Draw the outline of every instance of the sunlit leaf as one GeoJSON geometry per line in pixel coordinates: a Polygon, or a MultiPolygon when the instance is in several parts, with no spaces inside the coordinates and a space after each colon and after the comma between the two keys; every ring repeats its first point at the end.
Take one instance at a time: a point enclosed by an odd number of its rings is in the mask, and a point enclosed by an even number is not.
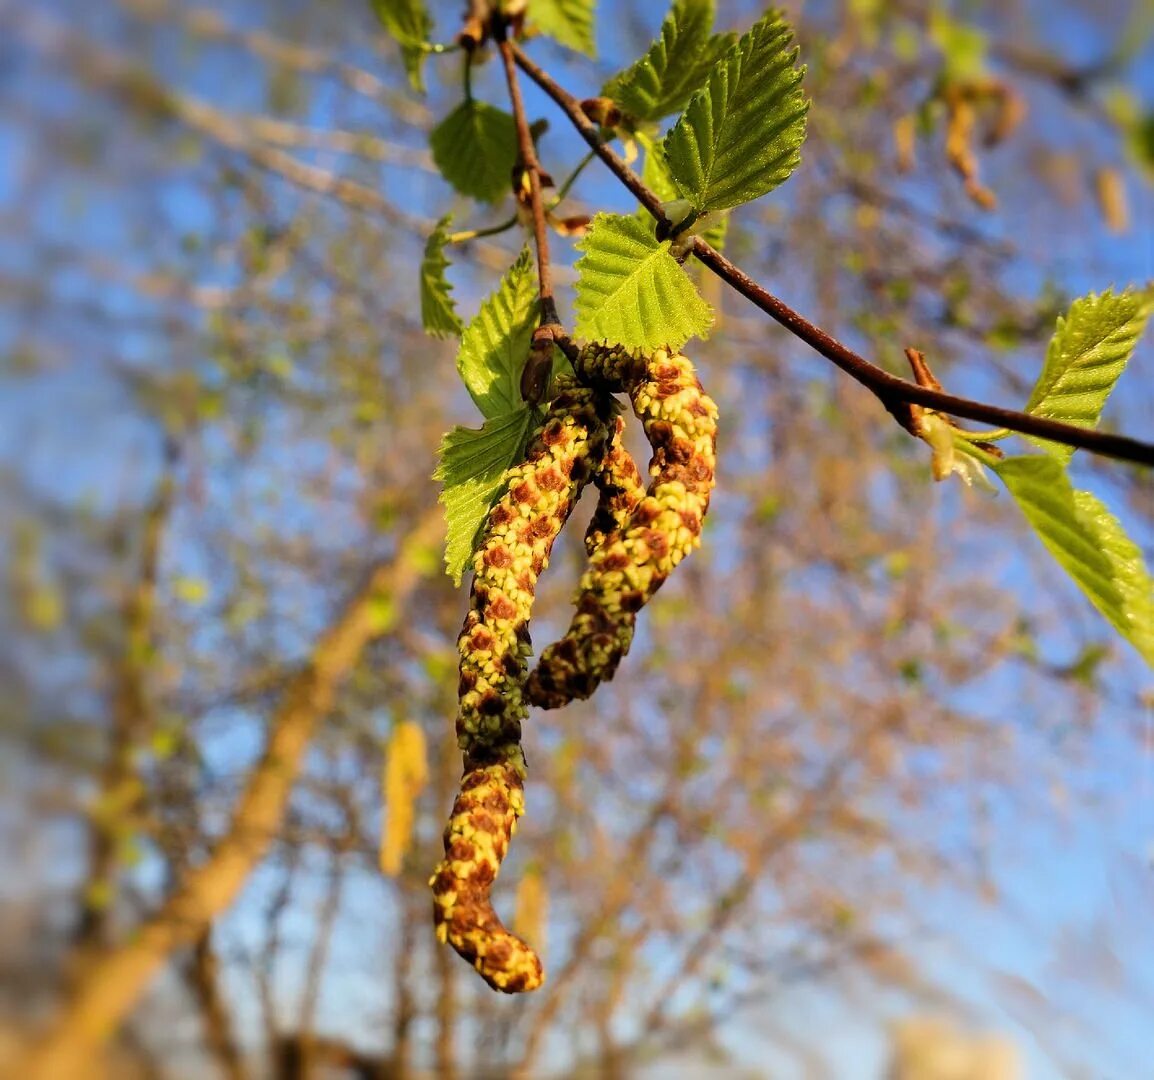
{"type": "Polygon", "coordinates": [[[522,407],[520,380],[538,318],[539,306],[534,262],[527,247],[502,279],[495,293],[484,301],[479,311],[464,330],[457,358],[457,368],[475,403],[486,418],[499,416],[522,407]]]}
{"type": "MultiPolygon", "coordinates": [[[[1091,294],[1075,301],[1066,316],[1058,318],[1057,328],[1048,348],[1045,364],[1026,406],[1029,413],[1090,429],[1097,426],[1104,404],[1130,358],[1150,314],[1151,294],[1131,290],[1119,293],[1091,294]]],[[[1067,462],[1073,453],[1073,448],[1036,438],[1031,439],[1061,461],[1067,462]]]]}
{"type": "Polygon", "coordinates": [[[732,34],[711,35],[714,13],[714,0],[676,0],[662,24],[660,35],[643,57],[605,83],[601,94],[614,100],[624,112],[640,120],[655,121],[684,108],[690,97],[705,81],[718,58],[733,45],[735,38],[732,34]]]}
{"type": "Polygon", "coordinates": [[[1107,620],[1154,666],[1154,584],[1137,545],[1128,536],[1120,523],[1092,493],[1073,489],[1063,465],[1051,456],[1031,455],[1007,458],[994,466],[1045,546],[1107,620]]]}
{"type": "Polygon", "coordinates": [[[430,144],[434,161],[444,177],[457,191],[482,201],[493,202],[511,191],[513,170],[517,153],[514,119],[510,114],[485,102],[469,98],[456,107],[430,134],[430,144]]]}
{"type": "Polygon", "coordinates": [[[929,38],[943,56],[944,74],[948,81],[965,82],[981,78],[985,73],[988,43],[986,36],[978,27],[966,24],[952,17],[940,7],[931,12],[929,22],[929,38]]]}
{"type": "MultiPolygon", "coordinates": [[[[645,183],[664,203],[680,197],[675,184],[664,156],[664,150],[660,142],[655,142],[643,133],[638,133],[636,139],[645,150],[641,175],[645,183]]],[[[645,220],[651,220],[650,214],[642,208],[642,212],[645,220]]]]}
{"type": "MultiPolygon", "coordinates": [[[[663,203],[671,202],[677,198],[677,187],[670,176],[664,149],[642,133],[637,133],[637,140],[645,149],[645,158],[642,168],[642,177],[646,187],[651,189],[663,203]]],[[[690,231],[721,252],[725,249],[725,242],[729,229],[729,211],[718,210],[699,217],[690,231]]],[[[637,219],[647,224],[653,219],[644,206],[637,209],[637,219]]],[[[710,280],[709,272],[702,265],[697,264],[698,280],[710,280]]]]}
{"type": "Polygon", "coordinates": [[[792,47],[792,31],[776,12],[771,12],[752,27],[716,64],[704,88],[695,94],[681,118],[666,138],[664,148],[670,171],[682,195],[691,201],[698,212],[730,208],[762,196],[783,183],[800,164],[800,148],[805,138],[808,105],[800,87],[804,69],[796,67],[797,49],[792,47]]]}
{"type": "Polygon", "coordinates": [[[445,558],[447,572],[458,586],[463,575],[470,566],[481,527],[491,507],[499,496],[504,472],[520,460],[530,430],[539,417],[533,410],[524,408],[490,420],[479,431],[456,426],[444,437],[439,451],[440,459],[434,478],[442,483],[441,501],[445,508],[447,527],[445,558]]]}
{"type": "Polygon", "coordinates": [[[422,323],[426,332],[433,336],[442,338],[459,335],[462,329],[462,324],[456,312],[452,294],[452,286],[444,276],[449,263],[444,251],[452,216],[446,216],[439,221],[426,243],[420,276],[420,288],[422,323]]]}
{"type": "Polygon", "coordinates": [[[595,0],[532,0],[529,9],[529,17],[534,26],[566,47],[591,57],[595,55],[594,18],[595,0]]]}
{"type": "MultiPolygon", "coordinates": [[[[642,178],[646,184],[664,202],[669,202],[679,197],[676,186],[669,171],[661,144],[652,141],[642,133],[638,133],[637,140],[645,149],[642,171],[642,178]]],[[[690,231],[700,235],[717,250],[723,250],[728,230],[728,212],[718,211],[701,216],[690,231]]],[[[637,213],[638,219],[647,223],[652,220],[651,214],[642,206],[637,213]]]]}
{"type": "Polygon", "coordinates": [[[651,350],[666,346],[679,349],[689,338],[707,332],[713,320],[712,308],[702,300],[688,275],[669,253],[670,241],[657,242],[651,222],[647,225],[634,217],[598,213],[589,232],[579,246],[583,254],[577,265],[576,330],[577,336],[651,350]]]}
{"type": "Polygon", "coordinates": [[[409,81],[414,90],[424,93],[423,64],[427,51],[424,47],[428,40],[432,25],[424,0],[371,0],[373,9],[385,29],[401,46],[402,58],[409,81]]]}

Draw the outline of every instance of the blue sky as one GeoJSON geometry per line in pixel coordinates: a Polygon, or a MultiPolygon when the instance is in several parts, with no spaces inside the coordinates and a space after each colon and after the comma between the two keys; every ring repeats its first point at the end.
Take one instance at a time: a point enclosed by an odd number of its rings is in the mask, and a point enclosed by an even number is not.
{"type": "MultiPolygon", "coordinates": [[[[1065,1063],[1043,1050],[1022,1001],[988,976],[992,968],[1042,988],[1074,1018],[1068,1030],[1040,1032],[1061,1042],[1068,1053],[1095,1062],[1088,1075],[1120,1080],[1141,1075],[1146,1061],[1143,1006],[1154,1005],[1154,935],[1144,917],[1154,897],[1149,868],[1154,847],[1154,717],[1120,704],[1119,718],[1146,725],[1136,753],[1134,738],[1103,723],[1090,748],[1099,782],[1091,807],[1072,803],[1066,814],[1017,820],[991,807],[996,825],[990,856],[1005,904],[982,908],[970,898],[925,893],[924,917],[935,945],[925,953],[932,970],[973,1004],[975,1024],[1018,1036],[1028,1059],[1031,1078],[1068,1076],[1065,1063]],[[1086,936],[1115,954],[1125,977],[1147,989],[1143,999],[1129,986],[1098,985],[1061,956],[1086,936]]],[[[16,462],[31,483],[64,499],[108,495],[107,477],[121,475],[129,462],[135,478],[148,471],[156,448],[149,428],[129,421],[119,390],[105,381],[77,377],[75,365],[9,390],[0,405],[0,462],[16,462]],[[84,417],[82,427],[60,417],[84,417]]],[[[1135,228],[1119,242],[1078,229],[1045,239],[1047,264],[1021,267],[1016,285],[1030,292],[1052,277],[1073,295],[1107,284],[1154,277],[1154,195],[1132,178],[1129,185],[1135,228]]],[[[93,189],[82,192],[64,190],[41,204],[40,236],[133,260],[135,196],[132,192],[93,189]],[[86,200],[80,213],[68,200],[80,194],[86,200]]],[[[772,1016],[801,1024],[820,1022],[837,1075],[851,1079],[880,1076],[885,1029],[848,1011],[834,990],[821,988],[769,1008],[772,1016]]],[[[1114,31],[1091,18],[1048,19],[1046,3],[1037,0],[1033,26],[1072,60],[1099,57],[1114,31]]],[[[0,213],[18,214],[19,172],[50,146],[0,114],[0,213]]],[[[174,167],[165,188],[154,195],[172,238],[204,228],[213,213],[174,167]]],[[[388,167],[382,172],[388,192],[431,219],[449,204],[448,190],[419,172],[388,167]]],[[[555,173],[581,153],[558,113],[533,90],[527,92],[530,112],[549,116],[554,131],[546,137],[555,173]]],[[[84,272],[54,271],[63,292],[116,308],[136,303],[132,292],[95,284],[84,272]]],[[[72,99],[54,87],[49,69],[25,68],[15,81],[13,99],[55,101],[65,113],[72,99]]],[[[601,20],[601,68],[574,90],[590,93],[623,58],[611,21],[601,20]]],[[[1109,669],[1120,695],[1152,689],[1150,676],[1131,655],[1109,669]]],[[[727,1035],[737,1053],[762,1061],[755,1010],[750,1010],[727,1035]]],[[[610,180],[592,173],[582,189],[585,199],[623,210],[629,206],[610,180]]],[[[1149,431],[1149,396],[1121,399],[1117,414],[1130,432],[1149,431]]],[[[1147,337],[1127,378],[1148,386],[1154,378],[1154,351],[1147,337]]],[[[1135,81],[1148,107],[1154,102],[1154,63],[1137,63],[1135,81]]],[[[366,988],[351,984],[325,1004],[339,1025],[345,994],[364,1005],[366,988]]],[[[229,107],[260,108],[259,90],[238,80],[229,107]]],[[[1006,586],[1027,594],[1040,580],[1019,563],[1011,569],[1006,586]]],[[[371,882],[361,882],[346,901],[354,911],[381,899],[371,882]]],[[[145,335],[116,343],[124,357],[147,363],[145,335]]],[[[230,762],[256,746],[232,737],[214,749],[230,762]]],[[[429,65],[432,80],[451,86],[456,59],[429,65]]],[[[934,498],[937,513],[965,513],[957,492],[934,498]]],[[[498,102],[495,64],[475,84],[482,95],[498,102]]],[[[334,119],[330,103],[320,96],[309,120],[321,126],[334,119]]],[[[341,115],[340,124],[372,126],[375,116],[366,104],[360,114],[341,115]]],[[[0,252],[0,269],[23,269],[21,251],[0,252]]],[[[476,303],[472,280],[462,280],[459,292],[466,311],[476,303]]],[[[435,114],[448,110],[449,97],[436,89],[431,100],[435,114]]],[[[1009,680],[985,691],[1012,699],[1016,686],[1009,680]]],[[[0,345],[11,335],[14,320],[0,312],[0,345]]],[[[789,295],[787,280],[778,286],[804,312],[807,297],[789,295]]],[[[655,30],[662,12],[655,4],[645,15],[655,30]]],[[[1095,474],[1092,482],[1109,498],[1111,485],[1095,474]]],[[[242,939],[250,929],[234,920],[233,932],[242,939]]],[[[309,920],[302,916],[298,932],[308,933],[309,920]]],[[[195,567],[195,551],[180,560],[195,567]]],[[[1053,641],[1056,656],[1069,642],[1053,641]]],[[[901,1010],[896,1000],[882,1011],[901,1010]]],[[[259,881],[248,898],[260,897],[259,881]]]]}

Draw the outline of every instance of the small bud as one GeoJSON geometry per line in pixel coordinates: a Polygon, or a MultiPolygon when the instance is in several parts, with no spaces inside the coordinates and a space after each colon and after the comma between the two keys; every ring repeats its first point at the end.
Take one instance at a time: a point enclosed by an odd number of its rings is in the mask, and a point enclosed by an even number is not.
{"type": "Polygon", "coordinates": [[[957,475],[967,487],[972,487],[976,481],[982,488],[993,489],[981,463],[966,453],[959,453],[957,437],[954,426],[939,414],[926,408],[920,416],[920,436],[932,448],[931,469],[934,480],[939,482],[947,480],[951,475],[957,475]]]}
{"type": "Polygon", "coordinates": [[[662,203],[662,209],[673,231],[679,232],[686,222],[696,219],[695,208],[690,200],[683,198],[679,198],[662,203]]]}
{"type": "Polygon", "coordinates": [[[594,97],[582,101],[580,107],[589,120],[603,127],[610,128],[616,128],[621,122],[621,111],[612,99],[605,97],[594,97]]]}
{"type": "Polygon", "coordinates": [[[908,173],[913,171],[916,165],[916,117],[912,114],[905,114],[893,122],[893,136],[897,158],[897,169],[899,173],[908,173]]]}
{"type": "Polygon", "coordinates": [[[552,371],[554,346],[551,338],[542,337],[534,340],[521,375],[520,388],[522,399],[527,403],[534,405],[539,404],[544,399],[552,371]]]}
{"type": "Polygon", "coordinates": [[[551,215],[549,219],[554,229],[559,235],[567,237],[576,236],[582,236],[587,232],[591,219],[589,215],[580,214],[562,218],[558,218],[551,215]]]}
{"type": "Polygon", "coordinates": [[[484,44],[487,38],[487,28],[482,20],[475,15],[467,18],[457,38],[458,43],[463,50],[470,53],[477,49],[484,44]]]}

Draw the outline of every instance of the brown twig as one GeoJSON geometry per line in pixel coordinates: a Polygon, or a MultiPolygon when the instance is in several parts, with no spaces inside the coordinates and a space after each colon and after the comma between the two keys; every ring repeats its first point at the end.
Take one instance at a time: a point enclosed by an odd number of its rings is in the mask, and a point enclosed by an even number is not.
{"type": "Polygon", "coordinates": [[[519,149],[518,173],[528,180],[530,205],[537,255],[542,327],[560,323],[554,298],[548,240],[546,214],[542,192],[541,169],[526,114],[510,43],[503,24],[499,24],[496,33],[497,47],[502,57],[516,129],[519,149]]]}
{"type": "Polygon", "coordinates": [[[555,101],[591,148],[659,223],[669,225],[660,200],[644,183],[640,177],[605,142],[598,127],[585,115],[578,100],[570,94],[530,59],[516,43],[509,43],[508,48],[518,66],[550,97],[555,101]]]}
{"type": "MultiPolygon", "coordinates": [[[[1154,465],[1154,444],[1090,428],[1084,428],[950,394],[897,377],[853,351],[768,291],[699,236],[693,238],[692,254],[726,283],[869,390],[900,420],[902,404],[916,404],[977,422],[989,424],[1086,450],[1103,456],[1150,466],[1154,465]]],[[[602,138],[599,129],[585,116],[578,101],[529,58],[514,42],[507,45],[517,65],[559,106],[582,137],[623,184],[662,226],[669,227],[660,200],[602,138]]]]}
{"type": "Polygon", "coordinates": [[[519,150],[517,177],[518,188],[527,179],[537,258],[541,310],[539,328],[534,332],[531,349],[522,373],[520,390],[524,400],[536,404],[543,400],[552,368],[554,347],[565,337],[554,298],[548,240],[546,210],[542,193],[542,172],[525,111],[512,50],[505,24],[497,20],[494,36],[503,61],[517,134],[519,150]]]}

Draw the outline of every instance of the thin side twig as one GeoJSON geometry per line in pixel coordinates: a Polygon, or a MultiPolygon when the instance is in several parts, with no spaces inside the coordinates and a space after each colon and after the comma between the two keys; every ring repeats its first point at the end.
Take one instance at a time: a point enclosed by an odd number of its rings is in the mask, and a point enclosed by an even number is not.
{"type": "Polygon", "coordinates": [[[497,35],[497,46],[503,61],[518,141],[519,170],[528,181],[531,213],[537,257],[542,326],[560,324],[553,292],[545,207],[542,192],[541,171],[525,109],[510,44],[502,26],[497,35]]]}
{"type": "MultiPolygon", "coordinates": [[[[950,394],[893,375],[843,344],[767,290],[699,236],[693,238],[691,253],[717,276],[800,339],[872,392],[901,423],[901,404],[916,404],[966,419],[1046,439],[1120,460],[1154,467],[1154,444],[1090,428],[1084,428],[950,394]]],[[[621,182],[662,226],[669,225],[659,198],[603,139],[599,129],[583,113],[579,101],[529,58],[514,42],[507,45],[516,64],[558,105],[581,136],[621,182]]]]}

